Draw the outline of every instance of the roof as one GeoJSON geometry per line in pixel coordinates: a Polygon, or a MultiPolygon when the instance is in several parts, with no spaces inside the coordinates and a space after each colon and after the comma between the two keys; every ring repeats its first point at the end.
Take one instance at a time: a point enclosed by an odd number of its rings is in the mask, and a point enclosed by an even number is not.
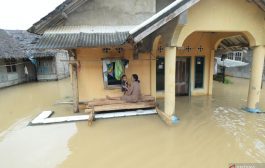
{"type": "Polygon", "coordinates": [[[60,27],[52,28],[46,30],[36,47],[42,49],[48,48],[53,49],[66,49],[86,47],[100,47],[113,46],[117,46],[125,44],[129,36],[129,32],[134,26],[64,26],[60,27]]]}
{"type": "Polygon", "coordinates": [[[145,21],[133,29],[129,32],[135,42],[139,42],[140,41],[158,29],[178,16],[182,13],[187,10],[194,5],[200,1],[201,0],[175,0],[175,1],[154,15],[150,18],[145,21]]]}
{"type": "Polygon", "coordinates": [[[74,11],[73,4],[77,10],[78,6],[76,1],[67,0],[52,12],[31,27],[28,31],[36,33],[40,33],[44,32],[43,36],[37,46],[37,48],[64,49],[69,49],[85,47],[94,47],[117,46],[122,45],[129,41],[132,42],[137,43],[173,19],[200,1],[201,0],[176,0],[172,3],[156,14],[139,25],[137,26],[85,26],[87,25],[79,26],[60,26],[59,22],[53,22],[57,17],[61,18],[60,22],[64,20],[61,13],[66,11],[70,8],[73,10],[67,12],[70,13],[74,11]]]}
{"type": "Polygon", "coordinates": [[[40,35],[35,35],[37,34],[30,33],[24,30],[5,30],[5,31],[14,42],[20,50],[23,51],[23,55],[28,58],[31,57],[50,57],[57,56],[55,55],[59,52],[65,52],[67,51],[57,50],[53,50],[49,49],[49,50],[36,49],[36,43],[39,41],[40,35]]]}
{"type": "Polygon", "coordinates": [[[17,42],[21,49],[26,50],[34,48],[34,47],[38,41],[41,36],[31,33],[28,32],[24,30],[4,30],[17,42]]]}
{"type": "Polygon", "coordinates": [[[51,12],[33,25],[33,26],[28,29],[29,32],[39,34],[43,34],[45,30],[46,30],[51,27],[53,27],[62,26],[67,18],[67,16],[78,8],[86,2],[88,0],[65,0],[64,2],[57,7],[51,12]]]}
{"type": "Polygon", "coordinates": [[[24,58],[25,56],[23,51],[19,46],[19,44],[4,30],[0,29],[0,59],[3,58],[24,58]]]}
{"type": "Polygon", "coordinates": [[[240,35],[236,35],[238,36],[233,36],[223,39],[220,43],[218,47],[218,50],[223,50],[227,51],[236,50],[241,50],[246,47],[249,47],[249,43],[247,39],[244,36],[240,35]]]}
{"type": "Polygon", "coordinates": [[[256,3],[256,5],[258,5],[264,12],[265,10],[265,0],[248,0],[248,1],[256,3]]]}

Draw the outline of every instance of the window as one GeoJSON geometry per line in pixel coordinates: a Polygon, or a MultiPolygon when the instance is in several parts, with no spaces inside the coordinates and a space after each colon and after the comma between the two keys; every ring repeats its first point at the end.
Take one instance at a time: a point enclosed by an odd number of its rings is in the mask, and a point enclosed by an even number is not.
{"type": "Polygon", "coordinates": [[[17,62],[16,59],[12,58],[10,59],[5,59],[5,63],[6,67],[8,73],[16,72],[16,66],[17,62]]]}
{"type": "Polygon", "coordinates": [[[204,74],[204,70],[205,58],[201,56],[197,57],[195,59],[195,88],[203,88],[204,74]]]}
{"type": "Polygon", "coordinates": [[[228,59],[233,60],[234,59],[234,55],[232,51],[231,53],[228,53],[227,56],[228,59]]]}
{"type": "Polygon", "coordinates": [[[231,60],[240,61],[244,60],[243,59],[243,52],[242,51],[238,51],[232,52],[232,51],[228,53],[227,54],[227,58],[231,60]]]}
{"type": "Polygon", "coordinates": [[[235,60],[238,61],[242,61],[242,52],[235,52],[235,60]]]}
{"type": "Polygon", "coordinates": [[[128,61],[123,59],[104,59],[103,62],[103,72],[104,82],[105,88],[115,88],[120,87],[121,81],[121,77],[125,72],[125,65],[128,64],[128,61]]]}

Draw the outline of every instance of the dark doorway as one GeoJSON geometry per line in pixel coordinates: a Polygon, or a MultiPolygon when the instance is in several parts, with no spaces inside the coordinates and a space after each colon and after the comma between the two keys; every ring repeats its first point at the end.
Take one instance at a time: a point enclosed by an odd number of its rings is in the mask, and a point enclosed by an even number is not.
{"type": "Polygon", "coordinates": [[[176,96],[187,96],[189,95],[190,77],[190,57],[186,58],[176,58],[176,96]]]}
{"type": "Polygon", "coordinates": [[[203,88],[204,74],[204,70],[205,58],[201,56],[199,56],[195,58],[195,86],[193,86],[197,89],[198,88],[203,88]]]}
{"type": "MultiPolygon", "coordinates": [[[[184,57],[178,58],[177,56],[176,61],[176,96],[188,96],[190,92],[190,57],[188,57],[182,58],[184,57]]],[[[164,57],[158,57],[156,63],[156,90],[159,91],[164,91],[164,87],[165,75],[164,76],[165,70],[165,62],[164,57]]]]}
{"type": "Polygon", "coordinates": [[[164,85],[165,81],[164,83],[165,77],[164,75],[165,71],[165,62],[164,57],[158,57],[156,61],[156,90],[159,91],[164,91],[164,85]]]}

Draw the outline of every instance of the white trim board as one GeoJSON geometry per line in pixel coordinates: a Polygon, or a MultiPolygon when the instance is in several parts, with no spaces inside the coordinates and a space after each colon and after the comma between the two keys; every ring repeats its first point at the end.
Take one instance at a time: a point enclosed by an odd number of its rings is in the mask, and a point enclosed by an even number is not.
{"type": "MultiPolygon", "coordinates": [[[[73,116],[57,117],[50,117],[55,113],[52,111],[44,111],[41,113],[28,124],[31,126],[38,125],[51,124],[64,123],[68,122],[85,121],[89,119],[89,115],[77,115],[73,116]]],[[[131,111],[117,112],[107,113],[95,114],[95,119],[106,119],[111,118],[126,117],[133,116],[148,115],[157,114],[156,110],[154,109],[150,109],[148,110],[141,110],[131,111]]]]}

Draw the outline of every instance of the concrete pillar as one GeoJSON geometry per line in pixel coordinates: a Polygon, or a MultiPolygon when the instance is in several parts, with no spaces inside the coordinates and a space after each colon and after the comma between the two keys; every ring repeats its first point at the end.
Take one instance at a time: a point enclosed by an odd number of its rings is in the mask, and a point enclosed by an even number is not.
{"type": "Polygon", "coordinates": [[[260,110],[258,108],[258,106],[260,98],[261,87],[263,71],[264,64],[265,50],[263,46],[258,46],[254,48],[253,52],[251,76],[250,80],[248,96],[247,109],[245,109],[249,112],[260,112],[260,110]]]}
{"type": "Polygon", "coordinates": [[[212,95],[213,91],[213,82],[214,68],[214,64],[215,50],[211,50],[211,53],[209,61],[209,76],[208,80],[209,78],[208,91],[208,95],[212,95]]]}
{"type": "Polygon", "coordinates": [[[155,99],[156,97],[156,57],[152,56],[151,59],[151,68],[150,66],[151,70],[151,97],[152,95],[155,99]]]}
{"type": "Polygon", "coordinates": [[[176,73],[176,47],[166,47],[165,50],[165,113],[170,117],[174,116],[175,112],[175,79],[176,73]]]}

